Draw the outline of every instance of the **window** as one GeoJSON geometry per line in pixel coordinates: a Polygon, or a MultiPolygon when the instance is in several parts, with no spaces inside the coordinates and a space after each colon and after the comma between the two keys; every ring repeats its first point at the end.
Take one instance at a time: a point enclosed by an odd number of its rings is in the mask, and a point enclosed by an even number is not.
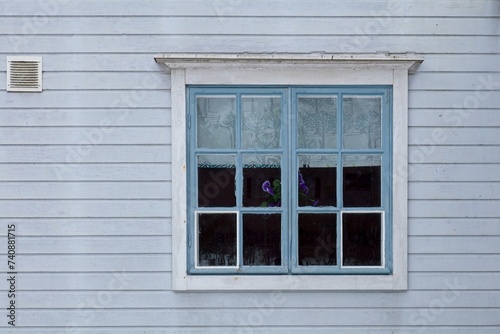
{"type": "Polygon", "coordinates": [[[239,87],[231,86],[215,87],[189,86],[188,185],[188,261],[190,274],[218,273],[223,274],[346,274],[350,273],[387,274],[391,273],[391,210],[391,86],[311,87],[239,87]]]}
{"type": "Polygon", "coordinates": [[[171,76],[172,148],[172,285],[174,290],[343,290],[347,289],[384,290],[407,289],[407,120],[408,72],[424,59],[411,54],[338,55],[318,54],[166,54],[156,56],[157,62],[167,65],[171,76]],[[316,248],[318,236],[325,243],[321,249],[316,248]]]}

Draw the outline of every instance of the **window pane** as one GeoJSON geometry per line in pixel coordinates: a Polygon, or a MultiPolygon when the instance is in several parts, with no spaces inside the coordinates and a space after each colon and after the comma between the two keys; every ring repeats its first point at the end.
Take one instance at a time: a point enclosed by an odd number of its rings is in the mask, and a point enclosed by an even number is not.
{"type": "Polygon", "coordinates": [[[342,220],[343,266],[379,266],[382,264],[381,255],[381,230],[381,213],[343,213],[342,220]]]}
{"type": "Polygon", "coordinates": [[[235,97],[221,96],[217,97],[197,97],[197,148],[234,148],[236,135],[235,125],[236,113],[236,101],[235,97]]]}
{"type": "Polygon", "coordinates": [[[343,147],[349,149],[369,149],[381,147],[381,112],[382,104],[381,97],[367,96],[350,96],[343,98],[343,147]]]}
{"type": "Polygon", "coordinates": [[[298,194],[298,200],[299,206],[336,206],[336,185],[337,155],[299,155],[298,194]]]}
{"type": "Polygon", "coordinates": [[[377,207],[381,206],[381,155],[345,155],[343,161],[343,205],[346,207],[377,207]]]}
{"type": "Polygon", "coordinates": [[[231,155],[198,155],[198,207],[233,207],[236,205],[235,186],[235,176],[236,172],[235,163],[235,157],[231,155]]]}
{"type": "Polygon", "coordinates": [[[198,266],[236,266],[236,223],[237,217],[235,213],[204,213],[198,215],[198,266]]]}
{"type": "Polygon", "coordinates": [[[247,207],[281,207],[281,163],[279,155],[243,155],[243,205],[247,207]]]}
{"type": "Polygon", "coordinates": [[[309,214],[301,213],[298,219],[298,263],[303,266],[312,265],[336,265],[336,214],[309,214]]]}
{"type": "Polygon", "coordinates": [[[257,265],[275,265],[277,266],[281,264],[281,214],[243,214],[243,263],[248,266],[257,265]]]}
{"type": "Polygon", "coordinates": [[[298,148],[337,148],[337,98],[334,96],[298,96],[298,148]]]}
{"type": "Polygon", "coordinates": [[[281,116],[281,101],[280,97],[270,96],[244,96],[242,99],[242,121],[243,125],[242,130],[242,148],[258,148],[263,149],[280,148],[281,116]]]}

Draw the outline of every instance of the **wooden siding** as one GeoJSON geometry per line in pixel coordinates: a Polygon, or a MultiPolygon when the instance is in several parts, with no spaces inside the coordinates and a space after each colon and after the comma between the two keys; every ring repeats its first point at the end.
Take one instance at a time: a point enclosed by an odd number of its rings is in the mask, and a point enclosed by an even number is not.
{"type": "MultiPolygon", "coordinates": [[[[370,333],[497,334],[500,328],[500,6],[498,0],[352,1],[204,1],[108,1],[26,0],[21,4],[15,1],[0,1],[0,53],[5,60],[0,62],[0,235],[4,235],[9,224],[16,224],[18,239],[17,329],[11,331],[4,318],[0,324],[2,332],[37,333],[247,333],[297,334],[306,332],[359,334],[370,333]],[[404,292],[273,292],[175,293],[171,291],[171,201],[176,189],[171,189],[171,146],[172,140],[170,124],[170,76],[152,59],[156,52],[310,52],[314,51],[360,53],[413,51],[425,55],[425,60],[409,81],[409,290],[404,292]],[[30,54],[43,56],[43,93],[5,93],[6,55],[30,54]]],[[[0,289],[6,292],[6,265],[0,266],[0,289]]],[[[6,257],[6,238],[0,238],[0,256],[6,257]]],[[[7,293],[1,293],[0,308],[7,306],[7,293]]]]}

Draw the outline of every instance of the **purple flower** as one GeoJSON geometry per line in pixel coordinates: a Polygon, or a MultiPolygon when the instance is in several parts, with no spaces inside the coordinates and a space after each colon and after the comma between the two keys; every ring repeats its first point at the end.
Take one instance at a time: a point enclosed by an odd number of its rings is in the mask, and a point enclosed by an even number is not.
{"type": "Polygon", "coordinates": [[[307,185],[306,185],[301,173],[299,173],[299,188],[304,194],[308,194],[308,189],[307,185]]]}
{"type": "Polygon", "coordinates": [[[271,186],[271,184],[269,180],[266,180],[262,185],[262,190],[270,194],[270,195],[274,195],[274,192],[271,186]]]}
{"type": "Polygon", "coordinates": [[[313,206],[317,206],[317,205],[319,202],[319,200],[315,200],[312,205],[313,206]]]}

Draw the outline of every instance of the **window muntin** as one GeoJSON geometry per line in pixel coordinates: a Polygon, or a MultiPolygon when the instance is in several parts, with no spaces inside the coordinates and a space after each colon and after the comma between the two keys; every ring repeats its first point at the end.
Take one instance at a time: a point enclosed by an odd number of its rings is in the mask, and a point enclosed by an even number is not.
{"type": "MultiPolygon", "coordinates": [[[[189,104],[188,165],[190,170],[188,205],[188,271],[193,274],[210,273],[352,274],[360,273],[387,274],[391,272],[390,246],[391,204],[391,105],[392,90],[391,86],[309,87],[264,87],[258,88],[233,86],[217,87],[192,86],[188,88],[189,104]],[[213,211],[217,215],[235,213],[236,239],[224,253],[207,254],[195,253],[192,245],[205,244],[198,224],[192,222],[213,211]],[[213,200],[212,205],[201,206],[201,199],[227,197],[224,203],[213,200]],[[216,265],[207,265],[201,258],[215,258],[219,255],[225,259],[212,260],[216,265]],[[237,262],[227,260],[236,252],[237,262]],[[219,130],[226,139],[215,138],[219,130]],[[206,133],[212,133],[212,138],[207,138],[206,133]]],[[[226,236],[219,236],[218,240],[226,240],[226,236]]]]}

